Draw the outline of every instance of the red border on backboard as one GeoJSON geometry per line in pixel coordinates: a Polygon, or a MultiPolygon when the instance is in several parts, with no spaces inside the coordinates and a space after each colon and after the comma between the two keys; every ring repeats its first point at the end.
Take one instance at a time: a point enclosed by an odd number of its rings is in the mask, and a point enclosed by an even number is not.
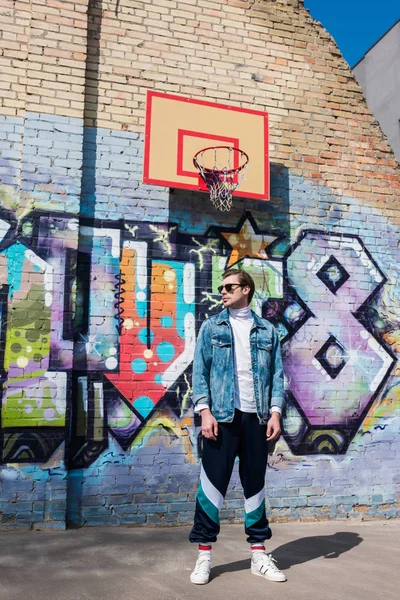
{"type": "MultiPolygon", "coordinates": [[[[193,137],[212,140],[210,141],[216,140],[224,143],[224,145],[232,143],[234,147],[238,147],[239,141],[237,138],[231,138],[229,137],[203,133],[195,131],[178,129],[178,147],[177,170],[177,174],[190,177],[194,177],[198,178],[198,173],[195,169],[195,167],[193,171],[183,171],[183,145],[185,137],[193,137]]],[[[236,163],[238,158],[235,154],[235,161],[236,163]]],[[[235,164],[233,168],[237,168],[237,164],[235,164]]],[[[209,144],[205,144],[205,148],[206,146],[209,144]]]]}
{"type": "MultiPolygon", "coordinates": [[[[237,196],[268,200],[270,197],[269,158],[269,142],[268,119],[268,113],[234,106],[230,106],[212,102],[194,99],[148,90],[146,102],[145,135],[144,167],[143,170],[143,182],[148,184],[173,188],[181,188],[191,190],[198,190],[200,186],[193,184],[179,184],[179,182],[153,179],[149,177],[150,144],[151,134],[151,123],[152,103],[153,97],[160,97],[182,102],[192,102],[197,105],[205,106],[228,110],[261,116],[264,120],[264,157],[265,161],[264,194],[259,194],[247,193],[240,190],[232,194],[237,196]]],[[[213,136],[215,140],[218,136],[213,136]]],[[[190,172],[189,176],[193,176],[190,172]]]]}

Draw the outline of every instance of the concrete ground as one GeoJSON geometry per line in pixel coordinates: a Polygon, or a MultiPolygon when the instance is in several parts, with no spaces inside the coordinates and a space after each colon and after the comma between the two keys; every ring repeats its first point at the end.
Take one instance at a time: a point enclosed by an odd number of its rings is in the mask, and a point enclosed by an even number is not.
{"type": "Polygon", "coordinates": [[[209,600],[258,599],[268,596],[276,600],[397,600],[400,596],[400,520],[389,521],[353,522],[287,523],[273,525],[274,535],[267,546],[288,578],[287,583],[273,583],[251,575],[249,568],[249,553],[241,525],[225,525],[213,552],[212,581],[206,586],[194,586],[188,580],[195,561],[197,548],[187,542],[188,528],[86,528],[61,532],[0,532],[0,600],[152,600],[203,599],[206,593],[209,600]]]}

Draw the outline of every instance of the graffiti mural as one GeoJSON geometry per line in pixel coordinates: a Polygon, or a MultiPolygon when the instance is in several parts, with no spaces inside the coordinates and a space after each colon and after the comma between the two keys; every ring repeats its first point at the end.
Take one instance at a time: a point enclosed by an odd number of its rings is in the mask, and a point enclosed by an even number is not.
{"type": "MultiPolygon", "coordinates": [[[[303,232],[298,243],[289,250],[287,257],[288,278],[303,304],[300,310],[306,318],[298,323],[287,336],[290,352],[285,361],[285,372],[288,382],[287,386],[289,403],[286,433],[293,451],[306,453],[331,452],[343,452],[361,424],[372,402],[386,380],[395,362],[395,357],[374,334],[374,330],[365,315],[368,305],[387,280],[359,238],[349,235],[326,234],[316,231],[303,232]]],[[[301,304],[294,303],[294,311],[301,304]]]]}
{"type": "MultiPolygon", "coordinates": [[[[234,227],[211,227],[203,236],[181,232],[178,223],[158,224],[140,221],[78,221],[74,215],[52,214],[34,210],[24,215],[19,226],[6,218],[0,221],[1,325],[1,352],[2,396],[1,400],[2,462],[46,462],[61,443],[66,442],[68,468],[86,468],[107,449],[111,435],[124,451],[140,441],[147,422],[161,414],[190,428],[193,415],[190,399],[192,363],[197,330],[205,318],[222,309],[217,290],[223,271],[229,266],[244,267],[254,276],[257,287],[252,309],[275,324],[282,342],[288,403],[284,424],[285,440],[294,454],[343,453],[359,429],[372,402],[383,389],[396,359],[376,326],[372,308],[387,279],[359,237],[343,234],[304,230],[294,244],[275,231],[261,231],[252,215],[246,212],[234,227]]],[[[191,435],[197,436],[195,425],[191,435]]]]}
{"type": "Polygon", "coordinates": [[[2,433],[2,462],[28,462],[47,459],[65,438],[67,414],[67,378],[72,366],[72,353],[73,341],[66,336],[62,325],[68,313],[64,308],[67,296],[64,292],[68,281],[65,271],[66,266],[61,255],[54,261],[47,256],[43,247],[42,257],[29,244],[22,234],[19,239],[11,225],[7,228],[2,220],[4,230],[10,233],[3,238],[0,253],[2,333],[1,345],[2,397],[1,419],[2,433]]]}

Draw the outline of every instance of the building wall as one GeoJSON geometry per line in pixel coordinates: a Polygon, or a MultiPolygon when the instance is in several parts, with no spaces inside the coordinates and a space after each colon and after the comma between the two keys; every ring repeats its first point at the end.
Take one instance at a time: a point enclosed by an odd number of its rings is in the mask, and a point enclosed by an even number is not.
{"type": "Polygon", "coordinates": [[[400,110],[399,106],[400,86],[400,19],[366,54],[352,70],[365,95],[368,106],[376,117],[394,151],[396,158],[400,163],[400,110]]]}
{"type": "MultiPolygon", "coordinates": [[[[281,335],[288,403],[283,436],[271,452],[267,480],[269,510],[273,519],[374,518],[398,516],[399,504],[399,263],[399,167],[351,72],[331,38],[297,0],[88,0],[0,0],[3,29],[0,61],[5,87],[0,108],[1,279],[2,367],[0,511],[3,527],[64,528],[67,524],[177,524],[190,522],[194,507],[201,452],[200,428],[191,404],[191,365],[196,333],[203,319],[221,309],[216,289],[225,266],[235,259],[256,277],[259,293],[253,308],[276,324],[281,335]],[[229,214],[216,212],[205,194],[141,184],[145,95],[151,89],[265,111],[270,114],[271,201],[236,198],[229,214]],[[258,256],[267,236],[274,237],[267,256],[258,256]]],[[[235,471],[222,517],[237,522],[243,515],[242,491],[235,471]]]]}

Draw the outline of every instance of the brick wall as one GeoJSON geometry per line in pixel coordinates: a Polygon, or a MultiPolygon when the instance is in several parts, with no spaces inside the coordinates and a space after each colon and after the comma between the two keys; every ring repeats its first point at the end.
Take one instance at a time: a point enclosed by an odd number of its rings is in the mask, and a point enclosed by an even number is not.
{"type": "MultiPolygon", "coordinates": [[[[190,522],[194,506],[201,450],[198,422],[191,407],[191,364],[196,331],[204,318],[220,310],[216,287],[232,251],[221,234],[227,231],[278,236],[266,260],[247,255],[240,261],[263,285],[255,309],[276,324],[282,341],[288,403],[283,436],[270,456],[267,480],[269,510],[273,519],[379,518],[399,515],[399,308],[399,167],[335,42],[296,0],[111,0],[15,0],[0,0],[2,93],[0,99],[0,213],[1,340],[0,367],[2,376],[0,513],[3,527],[63,528],[67,524],[176,524],[190,522]],[[145,97],[149,89],[264,111],[270,114],[271,198],[269,202],[237,198],[229,215],[216,212],[204,194],[142,184],[145,97]]],[[[235,470],[222,516],[232,522],[242,519],[242,490],[235,470]]]]}

